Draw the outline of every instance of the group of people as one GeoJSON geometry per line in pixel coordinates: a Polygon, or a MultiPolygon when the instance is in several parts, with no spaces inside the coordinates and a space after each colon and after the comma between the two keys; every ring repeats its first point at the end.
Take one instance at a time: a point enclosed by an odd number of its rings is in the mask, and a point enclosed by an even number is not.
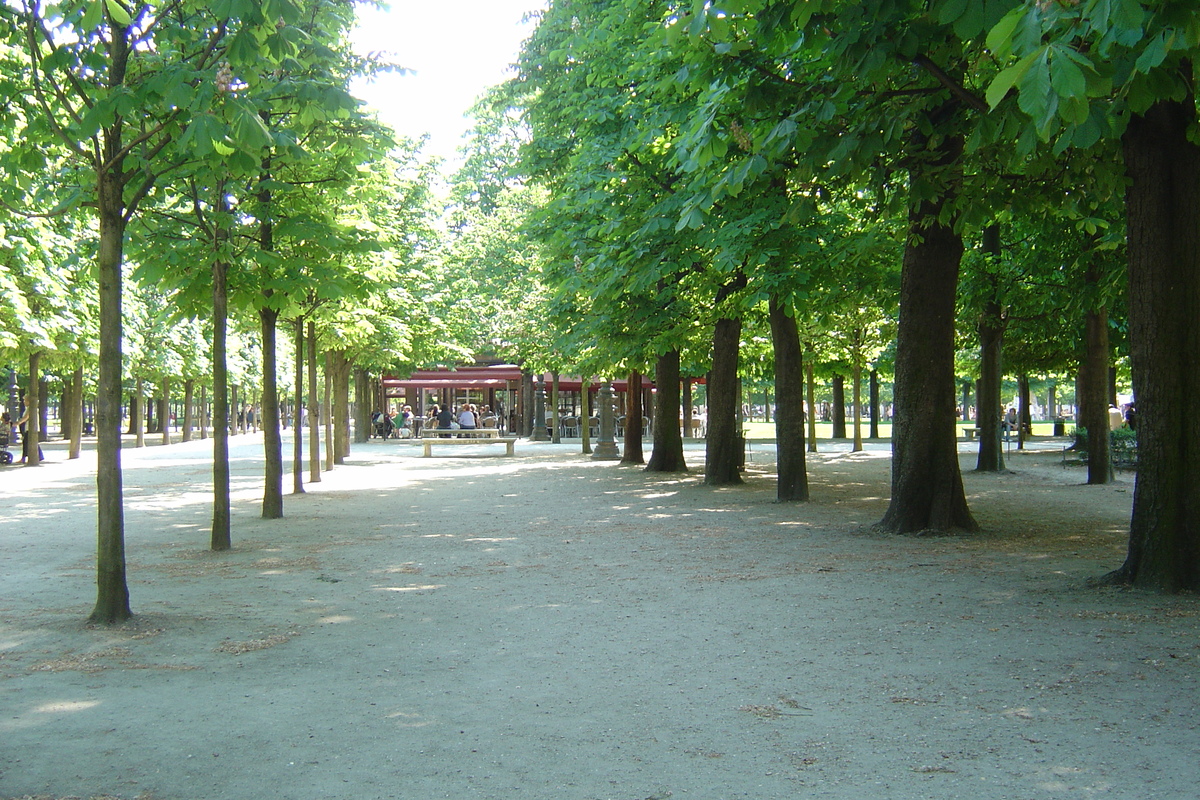
{"type": "Polygon", "coordinates": [[[371,420],[376,434],[385,439],[390,438],[410,438],[414,435],[413,426],[414,415],[411,406],[405,405],[397,412],[394,408],[388,413],[377,410],[372,414],[371,420]]]}
{"type": "MultiPolygon", "coordinates": [[[[456,411],[449,405],[444,407],[434,403],[430,408],[427,427],[443,430],[474,430],[482,426],[488,420],[495,420],[496,416],[488,405],[478,406],[472,403],[462,403],[456,411]]],[[[449,437],[451,434],[439,434],[443,437],[449,437]]]]}

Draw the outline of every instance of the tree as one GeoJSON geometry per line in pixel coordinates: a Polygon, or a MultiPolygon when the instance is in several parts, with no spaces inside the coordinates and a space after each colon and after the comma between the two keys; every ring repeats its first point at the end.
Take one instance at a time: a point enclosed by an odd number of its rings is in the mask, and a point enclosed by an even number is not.
{"type": "Polygon", "coordinates": [[[1139,461],[1127,558],[1108,579],[1166,591],[1194,590],[1200,587],[1200,426],[1191,408],[1200,377],[1187,361],[1198,345],[1194,320],[1200,311],[1200,152],[1194,140],[1197,124],[1194,64],[1200,56],[1200,30],[1193,3],[1181,0],[1147,3],[1132,0],[1101,3],[1023,3],[992,27],[987,44],[1004,67],[987,88],[988,103],[1025,119],[1021,137],[1032,148],[1042,141],[1059,153],[1071,147],[1088,149],[1104,138],[1121,141],[1126,188],[1125,211],[1128,246],[1129,318],[1133,382],[1138,411],[1139,461]]]}
{"type": "Polygon", "coordinates": [[[214,75],[222,59],[268,58],[287,52],[287,20],[295,18],[296,8],[284,0],[267,8],[247,0],[234,0],[219,7],[226,15],[213,14],[211,4],[185,1],[139,6],[134,13],[120,2],[32,4],[2,11],[15,21],[9,40],[26,51],[33,105],[21,133],[32,143],[53,144],[79,163],[91,181],[61,201],[72,206],[86,199],[93,204],[99,229],[98,272],[100,351],[97,399],[98,597],[90,619],[101,624],[118,622],[131,616],[125,570],[119,429],[121,398],[121,305],[126,231],[146,198],[163,177],[194,156],[186,145],[211,141],[211,126],[204,112],[214,96],[214,75]]]}

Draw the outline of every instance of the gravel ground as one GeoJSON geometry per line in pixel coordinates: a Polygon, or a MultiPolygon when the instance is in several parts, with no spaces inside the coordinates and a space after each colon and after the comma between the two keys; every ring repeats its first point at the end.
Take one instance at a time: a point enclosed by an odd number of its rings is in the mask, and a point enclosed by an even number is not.
{"type": "Polygon", "coordinates": [[[0,541],[0,797],[383,799],[645,800],[649,798],[968,798],[972,799],[1195,798],[1200,760],[1200,606],[1195,595],[1168,597],[1087,585],[1122,561],[1133,482],[1088,488],[1080,468],[1063,468],[1057,441],[1009,457],[1012,473],[975,475],[973,445],[962,444],[965,484],[982,534],[929,538],[883,536],[870,528],[886,509],[889,477],[886,444],[856,454],[826,443],[809,461],[813,501],[775,504],[772,445],[752,442],[744,487],[713,489],[701,484],[703,443],[688,444],[692,474],[664,476],[579,455],[579,444],[518,444],[516,458],[494,457],[496,447],[458,448],[427,460],[409,443],[372,441],[301,496],[287,496],[284,520],[260,520],[261,437],[234,438],[234,550],[206,551],[211,507],[208,441],[123,451],[132,623],[108,629],[83,624],[94,602],[94,455],[70,463],[52,446],[41,469],[0,468],[6,516],[0,541]]]}

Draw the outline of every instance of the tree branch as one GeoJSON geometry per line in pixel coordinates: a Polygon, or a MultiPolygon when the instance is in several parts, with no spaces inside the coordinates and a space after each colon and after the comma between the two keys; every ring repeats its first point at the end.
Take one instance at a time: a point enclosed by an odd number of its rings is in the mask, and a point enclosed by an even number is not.
{"type": "Polygon", "coordinates": [[[968,90],[956,81],[939,66],[928,57],[919,53],[913,60],[915,64],[923,68],[932,75],[957,98],[976,110],[987,114],[990,110],[985,100],[968,90]]]}

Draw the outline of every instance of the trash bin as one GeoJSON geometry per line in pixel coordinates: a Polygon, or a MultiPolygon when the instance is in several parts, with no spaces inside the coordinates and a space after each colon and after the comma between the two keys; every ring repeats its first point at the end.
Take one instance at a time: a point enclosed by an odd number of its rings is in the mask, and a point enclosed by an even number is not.
{"type": "Polygon", "coordinates": [[[1061,418],[1054,419],[1053,434],[1056,437],[1061,437],[1065,436],[1065,420],[1061,418]]]}

